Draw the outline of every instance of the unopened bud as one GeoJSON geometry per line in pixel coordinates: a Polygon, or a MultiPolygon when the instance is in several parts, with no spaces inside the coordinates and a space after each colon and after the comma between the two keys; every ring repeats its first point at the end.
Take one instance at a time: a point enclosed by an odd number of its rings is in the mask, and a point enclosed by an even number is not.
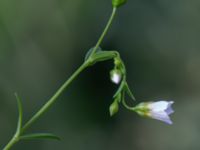
{"type": "Polygon", "coordinates": [[[122,61],[118,58],[115,58],[114,61],[115,66],[120,66],[121,62],[122,61]]]}
{"type": "Polygon", "coordinates": [[[119,84],[121,80],[122,76],[121,72],[118,70],[115,69],[111,71],[110,74],[111,81],[116,84],[119,84]]]}
{"type": "Polygon", "coordinates": [[[110,112],[110,116],[112,116],[117,113],[119,108],[118,103],[119,102],[115,101],[110,105],[109,110],[110,112]]]}

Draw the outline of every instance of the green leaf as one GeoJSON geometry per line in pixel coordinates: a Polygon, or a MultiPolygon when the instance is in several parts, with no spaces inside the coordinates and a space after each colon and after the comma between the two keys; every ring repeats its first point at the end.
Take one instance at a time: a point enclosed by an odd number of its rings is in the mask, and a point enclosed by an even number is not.
{"type": "Polygon", "coordinates": [[[18,110],[19,114],[17,127],[16,134],[19,135],[21,131],[22,127],[22,126],[23,112],[21,99],[19,97],[17,93],[15,93],[15,98],[16,96],[18,106],[18,110]]]}
{"type": "Polygon", "coordinates": [[[86,62],[89,58],[90,60],[90,65],[92,65],[98,62],[108,60],[113,58],[119,55],[117,51],[101,51],[103,50],[99,47],[97,48],[94,54],[92,54],[94,50],[94,47],[92,48],[86,53],[85,60],[86,62]]]}
{"type": "Polygon", "coordinates": [[[128,95],[134,100],[136,100],[133,93],[132,92],[129,87],[127,83],[125,83],[125,88],[128,95]]]}
{"type": "Polygon", "coordinates": [[[97,52],[93,55],[95,56],[92,56],[93,63],[94,63],[107,60],[111,59],[117,56],[117,55],[116,51],[101,51],[97,52]]]}
{"type": "MultiPolygon", "coordinates": [[[[90,48],[86,54],[85,57],[85,61],[88,60],[88,59],[91,55],[95,47],[91,48],[90,48]]],[[[102,51],[102,50],[99,46],[96,51],[96,53],[102,51]]]]}
{"type": "Polygon", "coordinates": [[[57,140],[61,140],[59,137],[53,134],[47,133],[34,133],[36,134],[31,134],[25,135],[20,137],[21,140],[29,140],[40,139],[38,140],[43,139],[48,139],[57,140]]]}

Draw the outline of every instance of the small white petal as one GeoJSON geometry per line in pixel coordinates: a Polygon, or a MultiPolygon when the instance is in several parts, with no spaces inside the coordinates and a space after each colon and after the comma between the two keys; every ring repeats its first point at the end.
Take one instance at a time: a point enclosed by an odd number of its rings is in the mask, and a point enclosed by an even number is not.
{"type": "Polygon", "coordinates": [[[170,118],[166,112],[158,112],[154,113],[156,112],[151,112],[150,115],[153,119],[156,119],[164,122],[168,124],[172,124],[173,123],[170,118]]]}
{"type": "Polygon", "coordinates": [[[168,108],[164,111],[169,115],[171,114],[174,113],[174,111],[171,106],[174,102],[172,100],[170,103],[169,101],[168,108]]]}
{"type": "Polygon", "coordinates": [[[153,102],[148,105],[148,107],[150,110],[149,115],[151,118],[159,120],[164,122],[168,124],[172,124],[172,122],[169,116],[171,114],[174,112],[172,108],[171,109],[171,105],[175,102],[171,101],[159,101],[157,102],[153,102]]]}
{"type": "Polygon", "coordinates": [[[169,104],[169,102],[165,101],[160,101],[156,102],[153,102],[149,104],[149,108],[154,111],[163,111],[167,109],[169,104]]]}

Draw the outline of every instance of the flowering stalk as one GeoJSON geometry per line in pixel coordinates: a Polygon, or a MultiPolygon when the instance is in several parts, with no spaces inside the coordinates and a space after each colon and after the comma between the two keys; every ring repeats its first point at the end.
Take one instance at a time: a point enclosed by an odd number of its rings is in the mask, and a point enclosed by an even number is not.
{"type": "Polygon", "coordinates": [[[99,47],[103,40],[108,30],[111,25],[117,10],[117,8],[121,6],[126,3],[126,0],[112,0],[113,10],[111,15],[106,26],[101,35],[95,46],[89,50],[85,57],[85,61],[83,63],[71,76],[57,91],[28,121],[28,122],[23,125],[23,114],[21,101],[17,94],[16,95],[17,100],[18,104],[19,115],[17,128],[15,133],[13,137],[3,149],[3,150],[7,150],[11,149],[14,144],[21,140],[40,139],[54,139],[59,140],[59,137],[52,134],[46,133],[40,133],[30,134],[26,135],[25,133],[37,120],[41,118],[44,113],[48,111],[53,104],[57,101],[59,97],[63,92],[77,77],[82,71],[98,62],[104,61],[108,60],[113,59],[114,65],[113,69],[110,72],[110,77],[112,82],[119,85],[118,89],[113,97],[113,102],[109,108],[110,114],[111,116],[115,115],[118,111],[120,102],[124,107],[139,114],[139,115],[148,117],[160,120],[165,122],[169,124],[173,124],[169,117],[170,114],[173,113],[171,106],[173,103],[172,101],[168,102],[167,101],[163,101],[151,103],[142,103],[134,107],[128,106],[125,101],[125,96],[126,94],[134,100],[136,99],[130,89],[126,80],[126,69],[124,64],[118,52],[114,50],[109,51],[103,50],[99,47]]]}
{"type": "Polygon", "coordinates": [[[105,36],[108,31],[108,30],[110,27],[115,16],[117,9],[116,7],[113,7],[112,13],[104,30],[101,35],[94,48],[91,54],[92,56],[94,54],[100,45],[103,40],[105,36]]]}
{"type": "Polygon", "coordinates": [[[110,18],[103,32],[94,48],[91,49],[93,50],[86,55],[88,55],[84,62],[72,75],[58,90],[47,102],[47,103],[42,106],[39,110],[39,111],[35,113],[31,119],[23,126],[22,125],[22,112],[21,102],[17,96],[17,98],[19,106],[19,117],[18,126],[16,132],[13,137],[3,149],[4,150],[9,150],[14,144],[23,139],[39,139],[43,138],[52,139],[60,139],[52,134],[46,134],[40,133],[38,134],[24,135],[25,131],[33,125],[33,123],[37,121],[44,113],[48,111],[53,104],[58,100],[58,98],[63,92],[76,78],[83,70],[91,66],[100,61],[104,61],[110,59],[112,59],[118,55],[117,52],[113,51],[105,51],[97,52],[98,49],[105,36],[108,31],[108,30],[111,25],[113,20],[116,13],[117,7],[114,7],[113,5],[113,10],[110,18]]]}

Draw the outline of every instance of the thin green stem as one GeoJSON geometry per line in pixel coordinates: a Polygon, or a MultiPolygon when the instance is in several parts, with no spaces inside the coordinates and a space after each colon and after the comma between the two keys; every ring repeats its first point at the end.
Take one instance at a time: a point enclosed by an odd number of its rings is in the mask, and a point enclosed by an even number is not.
{"type": "MultiPolygon", "coordinates": [[[[67,80],[53,96],[37,113],[26,123],[22,129],[22,132],[25,132],[26,129],[39,118],[40,118],[40,116],[50,108],[60,95],[71,82],[75,79],[78,74],[87,67],[88,67],[88,64],[84,63],[71,77],[67,80]]],[[[91,57],[93,53],[94,54],[96,50],[99,46],[103,40],[105,36],[108,31],[108,30],[111,25],[113,20],[116,13],[117,8],[115,7],[114,6],[112,13],[106,26],[104,30],[96,44],[94,49],[91,55],[91,57]]]]}
{"type": "Polygon", "coordinates": [[[111,25],[116,13],[117,8],[115,6],[112,11],[112,13],[109,19],[105,28],[97,42],[95,46],[93,52],[92,50],[91,56],[95,53],[98,47],[99,47],[105,36],[108,31],[108,30],[111,25]]]}
{"type": "MultiPolygon", "coordinates": [[[[19,141],[21,135],[36,121],[48,110],[49,110],[52,105],[56,102],[58,98],[62,93],[70,84],[82,71],[93,64],[93,62],[86,61],[86,62],[81,65],[72,75],[57,91],[47,102],[47,103],[44,104],[33,116],[22,128],[20,132],[21,133],[16,133],[13,137],[3,149],[4,150],[10,150],[10,149],[13,145],[19,141]]],[[[104,30],[96,44],[94,49],[91,54],[90,57],[92,57],[103,40],[105,36],[108,31],[108,30],[111,25],[113,20],[116,13],[117,8],[114,7],[112,13],[104,30]]],[[[112,58],[111,56],[110,60],[112,58]]],[[[94,62],[96,61],[94,60],[93,60],[94,62]]]]}
{"type": "Polygon", "coordinates": [[[122,103],[126,109],[133,111],[137,110],[134,108],[136,107],[132,107],[127,104],[124,98],[122,101],[122,103]]]}
{"type": "Polygon", "coordinates": [[[42,106],[42,107],[28,122],[24,125],[22,129],[22,133],[26,131],[33,123],[41,117],[41,115],[43,115],[57,100],[57,99],[61,94],[69,85],[84,69],[88,67],[88,64],[87,63],[83,63],[72,75],[58,90],[47,102],[46,104],[42,106]]]}
{"type": "Polygon", "coordinates": [[[18,138],[15,134],[13,137],[9,142],[3,149],[4,150],[10,150],[11,146],[12,147],[16,142],[17,144],[18,138]]]}
{"type": "Polygon", "coordinates": [[[86,62],[82,64],[72,75],[57,91],[47,102],[47,103],[42,106],[39,110],[39,111],[35,113],[35,114],[23,127],[20,133],[16,133],[6,146],[5,146],[3,150],[8,150],[16,143],[17,143],[20,136],[21,135],[36,121],[47,111],[48,111],[48,110],[57,100],[57,99],[62,93],[69,85],[83,70],[89,66],[90,65],[86,62]]]}

